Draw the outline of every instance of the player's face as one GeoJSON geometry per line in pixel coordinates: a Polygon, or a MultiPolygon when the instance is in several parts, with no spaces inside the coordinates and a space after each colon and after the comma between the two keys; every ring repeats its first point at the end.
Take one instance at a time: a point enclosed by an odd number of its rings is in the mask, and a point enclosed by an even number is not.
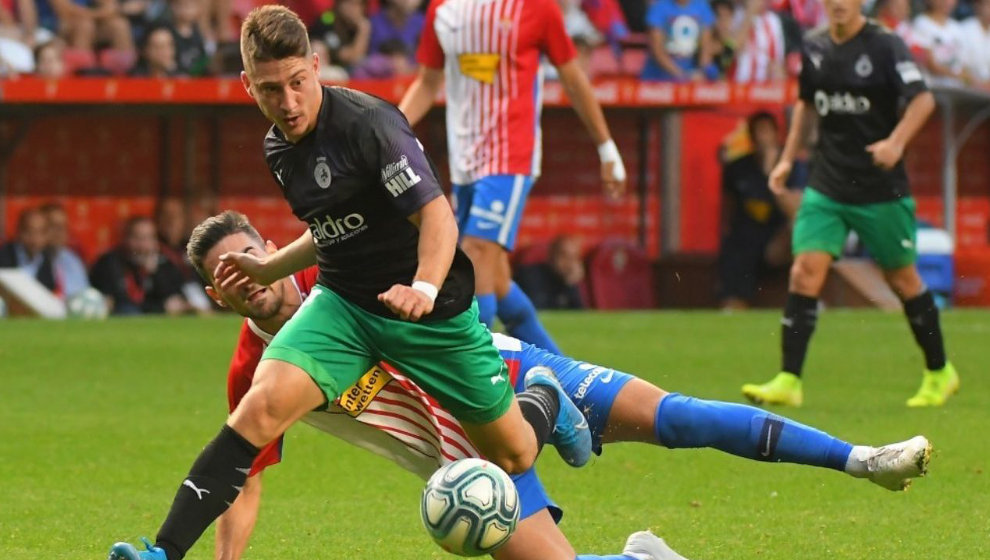
{"type": "MultiPolygon", "coordinates": [[[[283,281],[278,281],[268,286],[262,286],[253,282],[238,288],[219,288],[215,282],[206,288],[207,294],[223,307],[229,308],[242,316],[256,320],[264,320],[275,316],[280,310],[283,304],[284,294],[283,281]]],[[[265,248],[255,239],[244,233],[239,232],[225,237],[206,254],[203,261],[203,268],[210,273],[218,267],[220,255],[230,252],[238,252],[251,253],[259,256],[275,252],[276,247],[269,242],[265,248]]]]}
{"type": "Polygon", "coordinates": [[[242,82],[250,95],[254,98],[263,114],[278,127],[289,141],[294,143],[300,140],[315,128],[317,116],[322,102],[322,91],[318,79],[319,57],[314,53],[311,57],[292,57],[279,60],[249,63],[241,74],[242,82]]]}
{"type": "Polygon", "coordinates": [[[826,0],[825,5],[830,23],[835,26],[846,27],[856,22],[861,17],[862,5],[862,0],[826,0]]]}

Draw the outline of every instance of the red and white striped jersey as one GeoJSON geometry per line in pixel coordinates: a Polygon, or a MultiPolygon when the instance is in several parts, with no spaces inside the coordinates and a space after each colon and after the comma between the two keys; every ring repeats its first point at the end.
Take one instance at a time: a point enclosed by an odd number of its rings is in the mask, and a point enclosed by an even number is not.
{"type": "Polygon", "coordinates": [[[785,55],[785,42],[782,23],[779,16],[770,10],[762,14],[753,16],[751,22],[749,32],[744,47],[737,55],[735,73],[735,81],[741,83],[764,82],[783,75],[774,76],[772,69],[776,67],[783,71],[785,55]]]}
{"type": "MultiPolygon", "coordinates": [[[[455,460],[480,455],[456,419],[413,381],[386,363],[378,363],[324,410],[311,412],[303,418],[304,422],[354,445],[384,457],[426,479],[442,465],[455,460]]],[[[261,330],[251,320],[245,320],[228,374],[228,396],[230,411],[234,409],[250,388],[254,373],[266,346],[274,336],[261,330]]],[[[252,475],[282,460],[282,437],[261,450],[252,467],[252,475]]],[[[313,267],[294,276],[293,281],[303,298],[307,297],[316,280],[317,270],[313,267]]],[[[522,344],[516,339],[496,336],[495,343],[503,352],[519,352],[522,344]]],[[[508,358],[510,381],[515,384],[519,368],[518,361],[508,358]]]]}
{"type": "Polygon", "coordinates": [[[418,61],[426,67],[444,70],[445,78],[447,139],[452,180],[454,184],[467,184],[489,175],[539,175],[541,155],[540,113],[542,102],[542,75],[540,69],[540,57],[545,54],[556,67],[576,57],[576,50],[565,30],[562,14],[555,0],[433,0],[429,7],[417,54],[418,61]]]}

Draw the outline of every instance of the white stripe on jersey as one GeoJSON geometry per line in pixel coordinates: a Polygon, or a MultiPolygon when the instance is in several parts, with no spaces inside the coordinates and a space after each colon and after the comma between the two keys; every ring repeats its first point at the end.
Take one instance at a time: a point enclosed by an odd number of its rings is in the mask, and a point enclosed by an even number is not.
{"type": "Polygon", "coordinates": [[[516,216],[516,213],[523,193],[525,177],[522,175],[516,175],[514,179],[509,201],[505,213],[505,219],[502,221],[498,236],[498,243],[504,246],[508,244],[508,238],[513,225],[517,225],[517,221],[512,218],[516,216]]]}
{"type": "MultiPolygon", "coordinates": [[[[519,99],[519,86],[515,60],[519,39],[519,26],[523,5],[523,0],[446,0],[437,8],[434,28],[439,42],[445,54],[447,136],[452,182],[458,185],[468,184],[482,177],[509,173],[510,156],[515,148],[511,138],[521,133],[510,128],[509,111],[517,110],[513,103],[526,102],[519,99]],[[477,75],[467,76],[462,70],[462,54],[490,61],[489,57],[498,56],[498,61],[483,81],[477,75]]],[[[539,153],[534,145],[534,174],[538,173],[539,153]]]]}
{"type": "Polygon", "coordinates": [[[313,412],[304,417],[305,422],[321,430],[392,461],[426,479],[442,465],[461,458],[481,456],[457,420],[440,406],[410,379],[390,368],[386,371],[392,378],[357,417],[351,417],[335,404],[326,411],[313,412]]]}
{"type": "Polygon", "coordinates": [[[505,335],[501,333],[492,333],[493,343],[500,351],[519,352],[522,350],[522,341],[516,338],[505,335]]]}

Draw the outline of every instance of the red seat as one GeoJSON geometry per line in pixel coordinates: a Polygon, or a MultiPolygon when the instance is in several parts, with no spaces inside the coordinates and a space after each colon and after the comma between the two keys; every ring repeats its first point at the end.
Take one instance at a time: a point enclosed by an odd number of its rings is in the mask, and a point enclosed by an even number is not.
{"type": "Polygon", "coordinates": [[[100,66],[109,72],[114,75],[124,75],[128,73],[135,64],[137,57],[135,52],[126,50],[106,49],[100,52],[99,57],[100,66]]]}
{"type": "Polygon", "coordinates": [[[599,309],[642,309],[655,307],[656,303],[653,264],[643,250],[625,241],[606,241],[591,251],[587,261],[587,281],[591,307],[599,309]]]}
{"type": "Polygon", "coordinates": [[[63,52],[63,60],[65,67],[65,71],[67,75],[71,75],[81,70],[92,68],[96,66],[96,57],[93,51],[85,49],[67,48],[63,52]]]}
{"type": "Polygon", "coordinates": [[[548,261],[550,244],[543,242],[538,242],[515,250],[512,254],[511,260],[514,267],[532,265],[548,261]]]}

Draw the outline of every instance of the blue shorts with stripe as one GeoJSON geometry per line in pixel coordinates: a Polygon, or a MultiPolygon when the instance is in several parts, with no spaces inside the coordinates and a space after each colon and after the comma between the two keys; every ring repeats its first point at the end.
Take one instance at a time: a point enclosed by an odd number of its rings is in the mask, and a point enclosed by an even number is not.
{"type": "Polygon", "coordinates": [[[587,418],[595,452],[601,455],[601,443],[612,406],[619,392],[634,376],[623,372],[557,355],[529,344],[522,343],[521,350],[512,353],[512,357],[519,360],[519,375],[515,388],[517,392],[524,390],[524,375],[530,369],[537,366],[545,366],[553,371],[567,395],[587,418]]]}
{"type": "Polygon", "coordinates": [[[497,243],[510,252],[514,248],[519,225],[528,195],[534,183],[534,177],[523,175],[492,175],[480,179],[472,183],[453,186],[453,204],[461,236],[467,235],[497,243]]]}

